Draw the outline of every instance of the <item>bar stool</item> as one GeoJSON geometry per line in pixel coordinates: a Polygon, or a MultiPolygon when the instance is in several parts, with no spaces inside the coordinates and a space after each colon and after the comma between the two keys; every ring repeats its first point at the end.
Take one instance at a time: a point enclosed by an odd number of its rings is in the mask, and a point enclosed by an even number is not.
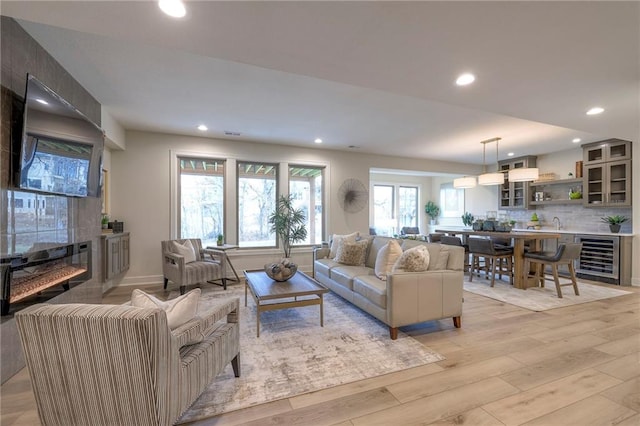
{"type": "Polygon", "coordinates": [[[510,284],[513,285],[513,249],[502,248],[500,249],[495,247],[490,239],[482,238],[468,238],[469,250],[471,256],[471,266],[469,272],[469,281],[472,281],[474,268],[479,270],[480,257],[484,258],[485,264],[485,270],[487,274],[491,269],[491,287],[494,287],[496,273],[501,279],[503,274],[510,276],[510,284]],[[502,265],[502,260],[506,260],[506,270],[502,265]]]}
{"type": "Polygon", "coordinates": [[[468,245],[464,245],[459,237],[446,235],[442,235],[440,242],[442,244],[456,246],[464,247],[465,251],[464,268],[465,273],[470,268],[469,257],[469,249],[468,245]]]}
{"type": "Polygon", "coordinates": [[[579,258],[582,247],[582,243],[565,243],[559,245],[556,253],[536,252],[529,252],[524,254],[525,260],[524,267],[527,272],[527,278],[534,277],[542,288],[547,280],[544,270],[546,265],[550,265],[552,270],[553,279],[555,283],[558,297],[563,298],[561,286],[573,286],[575,295],[579,295],[573,262],[579,258]],[[568,266],[571,282],[560,284],[558,273],[558,265],[566,265],[568,266]],[[535,264],[535,274],[530,276],[529,272],[532,264],[535,264]]]}

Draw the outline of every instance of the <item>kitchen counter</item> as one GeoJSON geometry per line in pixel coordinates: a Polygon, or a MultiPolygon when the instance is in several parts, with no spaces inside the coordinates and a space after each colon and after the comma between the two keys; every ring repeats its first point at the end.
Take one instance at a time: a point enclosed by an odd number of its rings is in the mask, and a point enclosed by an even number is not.
{"type": "Polygon", "coordinates": [[[622,236],[620,237],[629,236],[634,236],[634,233],[620,233],[602,232],[598,232],[583,230],[569,230],[563,229],[557,230],[552,227],[544,227],[538,230],[534,229],[514,228],[513,231],[522,232],[529,232],[548,233],[571,234],[591,235],[612,236],[622,236]]]}

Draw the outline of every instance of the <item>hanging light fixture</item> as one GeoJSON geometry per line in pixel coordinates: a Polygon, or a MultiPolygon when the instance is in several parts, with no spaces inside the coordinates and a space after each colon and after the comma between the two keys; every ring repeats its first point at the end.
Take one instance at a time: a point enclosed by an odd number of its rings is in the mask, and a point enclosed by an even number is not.
{"type": "Polygon", "coordinates": [[[516,168],[512,169],[508,172],[508,177],[509,181],[516,182],[536,181],[539,177],[539,168],[516,168]]]}
{"type": "Polygon", "coordinates": [[[500,185],[504,183],[504,174],[498,171],[491,173],[486,173],[486,163],[485,159],[486,151],[486,144],[494,142],[496,143],[496,164],[498,161],[498,143],[501,138],[497,137],[480,142],[483,144],[483,173],[478,178],[478,184],[487,186],[490,185],[500,185]]]}
{"type": "Polygon", "coordinates": [[[453,184],[454,188],[460,188],[464,189],[468,188],[472,188],[476,186],[476,178],[473,176],[467,176],[463,177],[454,179],[453,184]]]}

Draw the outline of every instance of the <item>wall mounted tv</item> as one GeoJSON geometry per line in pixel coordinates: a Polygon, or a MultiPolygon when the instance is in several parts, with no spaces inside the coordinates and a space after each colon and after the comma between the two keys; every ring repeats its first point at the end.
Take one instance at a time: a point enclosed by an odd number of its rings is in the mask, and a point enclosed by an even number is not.
{"type": "Polygon", "coordinates": [[[68,102],[32,75],[27,75],[27,81],[21,138],[15,145],[19,152],[19,159],[15,176],[15,185],[21,189],[79,197],[101,197],[101,177],[102,157],[104,146],[104,132],[95,124],[68,102]]]}

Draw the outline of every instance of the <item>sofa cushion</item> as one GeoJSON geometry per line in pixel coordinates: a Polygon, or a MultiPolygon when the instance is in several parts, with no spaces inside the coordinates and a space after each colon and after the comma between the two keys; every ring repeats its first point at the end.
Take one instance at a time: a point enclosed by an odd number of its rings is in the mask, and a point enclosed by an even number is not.
{"type": "Polygon", "coordinates": [[[176,241],[172,241],[171,247],[171,251],[174,253],[184,257],[186,263],[194,262],[196,259],[196,255],[195,250],[191,241],[187,239],[184,244],[181,244],[176,241]]]}
{"type": "Polygon", "coordinates": [[[403,252],[394,265],[392,271],[397,271],[420,272],[427,271],[429,267],[430,257],[429,250],[423,245],[418,245],[403,252]]]}
{"type": "Polygon", "coordinates": [[[338,247],[337,253],[334,260],[342,264],[356,266],[364,265],[369,240],[361,240],[354,242],[343,241],[338,247]]]}
{"type": "Polygon", "coordinates": [[[340,244],[344,241],[355,242],[358,236],[358,232],[354,232],[354,233],[343,235],[334,234],[332,237],[329,258],[333,259],[336,257],[337,251],[340,244]]]}
{"type": "Polygon", "coordinates": [[[369,252],[367,258],[365,262],[365,266],[372,268],[374,268],[376,262],[377,254],[381,248],[385,246],[389,241],[393,239],[392,237],[375,236],[372,241],[370,245],[369,252]]]}
{"type": "Polygon", "coordinates": [[[327,276],[331,275],[330,274],[329,272],[331,268],[332,268],[341,264],[337,262],[332,259],[325,258],[327,259],[317,259],[314,263],[314,268],[316,272],[319,272],[327,276]]]}
{"type": "Polygon", "coordinates": [[[340,265],[335,267],[330,270],[330,278],[336,282],[344,287],[348,288],[349,290],[353,290],[353,279],[358,276],[367,275],[373,275],[373,269],[362,266],[356,266],[340,265]]]}
{"type": "Polygon", "coordinates": [[[381,280],[386,281],[388,273],[391,273],[393,267],[398,258],[403,254],[402,249],[399,243],[395,240],[391,240],[379,250],[376,259],[374,270],[376,276],[381,280]]]}
{"type": "Polygon", "coordinates": [[[163,301],[138,289],[133,289],[131,300],[131,305],[135,307],[148,308],[159,308],[165,311],[169,328],[172,330],[193,319],[196,315],[197,307],[201,292],[200,288],[196,288],[183,295],[167,301],[163,301]]]}
{"type": "Polygon", "coordinates": [[[353,281],[353,288],[354,292],[359,294],[378,306],[386,309],[387,299],[387,295],[386,282],[380,280],[374,275],[368,275],[366,276],[358,276],[353,281]]]}
{"type": "Polygon", "coordinates": [[[433,247],[428,247],[431,257],[431,259],[428,270],[443,270],[447,269],[448,260],[449,256],[449,246],[441,244],[434,244],[433,247]]]}

